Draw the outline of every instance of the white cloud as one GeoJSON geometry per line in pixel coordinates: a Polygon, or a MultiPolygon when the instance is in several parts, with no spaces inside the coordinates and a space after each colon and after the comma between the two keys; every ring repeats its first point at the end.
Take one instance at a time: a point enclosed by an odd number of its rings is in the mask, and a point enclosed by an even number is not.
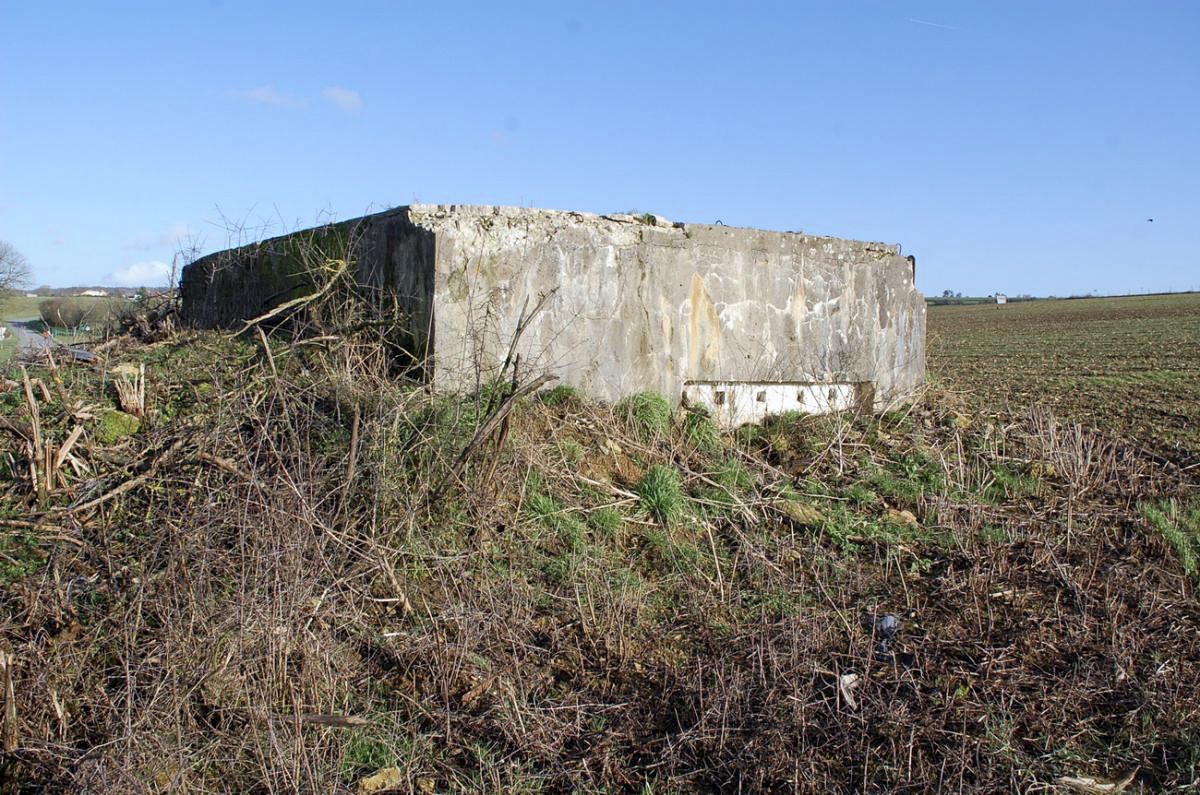
{"type": "Polygon", "coordinates": [[[305,104],[303,100],[294,96],[280,93],[268,84],[248,90],[233,92],[233,96],[239,99],[277,107],[296,108],[301,107],[305,104]]]}
{"type": "Polygon", "coordinates": [[[155,260],[135,263],[125,268],[110,273],[109,280],[110,285],[121,287],[164,287],[168,285],[172,268],[170,264],[160,261],[155,260]]]}
{"type": "Polygon", "coordinates": [[[181,243],[187,242],[195,238],[196,234],[187,223],[177,222],[172,224],[165,230],[155,235],[142,235],[125,243],[124,248],[128,250],[144,251],[163,246],[177,246],[181,243]]]}
{"type": "Polygon", "coordinates": [[[335,87],[326,87],[321,92],[323,97],[342,111],[351,112],[360,110],[362,106],[362,100],[360,94],[356,91],[350,89],[335,87]]]}

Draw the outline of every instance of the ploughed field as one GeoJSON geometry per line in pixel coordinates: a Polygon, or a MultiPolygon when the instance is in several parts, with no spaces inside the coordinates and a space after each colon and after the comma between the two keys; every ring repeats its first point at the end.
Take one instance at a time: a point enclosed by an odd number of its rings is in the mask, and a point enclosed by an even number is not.
{"type": "Polygon", "coordinates": [[[1023,302],[1000,305],[932,307],[928,315],[928,367],[933,380],[964,391],[999,409],[1045,402],[1059,415],[1125,438],[1184,465],[1200,460],[1200,293],[1023,302]]]}

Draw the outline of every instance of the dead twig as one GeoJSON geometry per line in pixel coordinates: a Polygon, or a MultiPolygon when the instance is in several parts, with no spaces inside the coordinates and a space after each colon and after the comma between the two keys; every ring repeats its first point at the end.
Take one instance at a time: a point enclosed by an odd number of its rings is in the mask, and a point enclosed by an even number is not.
{"type": "Polygon", "coordinates": [[[201,451],[196,454],[197,459],[215,466],[223,471],[241,478],[247,481],[253,481],[252,477],[243,471],[233,462],[228,459],[207,452],[201,451]]]}
{"type": "Polygon", "coordinates": [[[488,421],[481,426],[472,439],[464,448],[446,473],[430,491],[427,500],[428,505],[435,504],[451,481],[459,478],[463,468],[473,452],[485,442],[508,415],[519,399],[534,392],[546,383],[558,378],[554,375],[544,374],[511,393],[497,408],[488,421]]]}
{"type": "Polygon", "coordinates": [[[145,482],[154,475],[161,464],[181,448],[187,442],[187,437],[179,437],[165,450],[140,474],[123,482],[114,488],[95,498],[79,505],[66,508],[62,511],[62,515],[73,515],[88,510],[113,499],[132,490],[145,482]]]}

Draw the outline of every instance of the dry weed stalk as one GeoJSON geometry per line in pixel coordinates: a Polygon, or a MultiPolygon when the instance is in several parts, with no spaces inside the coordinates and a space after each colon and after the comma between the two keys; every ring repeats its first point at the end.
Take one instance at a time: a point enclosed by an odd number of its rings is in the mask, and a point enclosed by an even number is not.
{"type": "Polygon", "coordinates": [[[1137,486],[1129,482],[1129,467],[1133,466],[1137,480],[1147,475],[1145,464],[1138,458],[1127,456],[1121,444],[1077,423],[1061,423],[1046,406],[1035,405],[1029,413],[1030,430],[1029,439],[1040,460],[1047,462],[1069,486],[1073,496],[1082,497],[1114,487],[1137,486]]]}
{"type": "MultiPolygon", "coordinates": [[[[5,427],[22,437],[29,481],[31,490],[36,496],[39,505],[44,507],[64,479],[60,473],[64,465],[69,462],[78,474],[85,471],[87,466],[71,452],[83,434],[84,428],[82,423],[75,424],[61,445],[56,444],[49,436],[43,424],[39,402],[34,393],[33,382],[42,387],[43,399],[50,401],[43,382],[29,377],[26,367],[21,366],[25,403],[30,419],[29,426],[19,426],[10,422],[5,427]]],[[[76,411],[78,416],[91,417],[86,412],[76,411]]],[[[73,406],[64,399],[64,405],[73,406]]]]}
{"type": "Polygon", "coordinates": [[[145,386],[145,362],[139,362],[137,374],[131,377],[123,373],[114,383],[121,410],[140,418],[145,417],[146,409],[145,386]]]}
{"type": "Polygon", "coordinates": [[[14,690],[12,669],[15,663],[15,657],[7,651],[0,650],[0,685],[3,689],[4,707],[0,732],[0,748],[9,753],[15,751],[18,746],[17,700],[14,690]]]}

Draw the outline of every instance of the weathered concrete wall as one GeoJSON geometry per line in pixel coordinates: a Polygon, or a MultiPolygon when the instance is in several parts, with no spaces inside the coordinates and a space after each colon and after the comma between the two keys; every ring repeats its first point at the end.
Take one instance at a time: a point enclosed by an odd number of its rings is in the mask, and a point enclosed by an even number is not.
{"type": "Polygon", "coordinates": [[[223,328],[238,326],[288,300],[310,293],[315,288],[310,274],[328,257],[351,257],[357,283],[392,294],[408,319],[412,350],[419,357],[427,354],[430,338],[434,268],[434,237],[430,230],[412,224],[403,209],[303,231],[208,255],[184,268],[181,283],[184,322],[196,327],[223,328]]]}
{"type": "MultiPolygon", "coordinates": [[[[359,281],[391,289],[402,297],[429,362],[426,373],[439,388],[467,389],[503,361],[522,310],[546,299],[521,339],[519,350],[527,370],[548,370],[597,399],[612,400],[645,389],[710,405],[729,422],[756,418],[767,411],[835,409],[864,400],[877,409],[910,395],[924,379],[925,302],[914,288],[911,263],[892,245],[696,224],[672,224],[658,217],[608,216],[514,208],[416,205],[327,228],[354,242],[359,281]]],[[[184,270],[184,317],[197,325],[230,325],[252,316],[304,287],[302,280],[285,278],[278,263],[290,237],[207,257],[184,270]]]]}

